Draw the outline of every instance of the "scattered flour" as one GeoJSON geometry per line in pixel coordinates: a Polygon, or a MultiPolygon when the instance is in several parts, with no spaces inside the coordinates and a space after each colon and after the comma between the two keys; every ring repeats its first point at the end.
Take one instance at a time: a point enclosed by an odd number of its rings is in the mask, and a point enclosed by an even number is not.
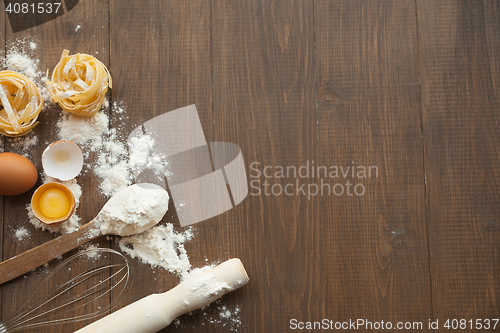
{"type": "Polygon", "coordinates": [[[33,151],[32,147],[38,144],[38,137],[32,132],[31,132],[21,137],[9,138],[6,140],[10,141],[13,152],[20,154],[30,159],[33,151]]]}
{"type": "Polygon", "coordinates": [[[100,188],[102,193],[107,196],[110,196],[128,186],[132,183],[132,178],[130,170],[127,151],[124,144],[119,139],[116,129],[111,129],[107,140],[103,142],[101,152],[93,169],[94,172],[101,180],[100,188]]]}
{"type": "Polygon", "coordinates": [[[31,148],[37,144],[38,142],[38,137],[33,134],[33,132],[29,132],[26,136],[12,138],[12,142],[13,148],[18,149],[27,150],[31,148]]]}
{"type": "Polygon", "coordinates": [[[155,146],[155,140],[151,135],[145,134],[140,134],[142,135],[131,137],[129,140],[128,145],[130,157],[129,163],[132,174],[136,176],[140,174],[145,169],[152,171],[158,179],[162,179],[169,174],[168,164],[163,154],[157,152],[155,146]]]}
{"type": "Polygon", "coordinates": [[[44,183],[55,182],[60,183],[66,186],[73,193],[75,200],[75,212],[68,220],[58,224],[52,225],[48,225],[38,220],[35,216],[33,212],[30,204],[27,204],[26,208],[28,212],[29,221],[37,228],[44,230],[47,230],[52,233],[58,232],[61,233],[68,233],[73,232],[79,228],[80,224],[80,218],[76,213],[76,209],[78,208],[82,191],[75,178],[68,181],[61,181],[43,174],[42,178],[44,183]]]}
{"type": "Polygon", "coordinates": [[[20,241],[24,240],[25,238],[29,238],[30,234],[28,230],[24,227],[21,227],[15,231],[15,237],[20,241]]]}
{"type": "MultiPolygon", "coordinates": [[[[228,306],[218,303],[217,307],[219,314],[220,320],[219,324],[223,326],[230,326],[232,331],[236,331],[237,329],[236,328],[240,327],[241,323],[240,317],[239,315],[241,311],[241,307],[237,305],[234,309],[230,309],[228,306]]],[[[215,319],[211,319],[212,322],[215,319]]]]}
{"type": "Polygon", "coordinates": [[[62,116],[57,123],[58,135],[61,140],[67,140],[75,142],[75,143],[91,150],[91,151],[95,151],[102,147],[104,137],[108,132],[109,120],[107,115],[102,112],[98,112],[92,117],[83,117],[72,114],[62,110],[62,116]]]}
{"type": "Polygon", "coordinates": [[[6,60],[6,67],[10,70],[16,71],[29,77],[34,78],[37,74],[38,60],[33,59],[29,56],[25,54],[19,53],[15,51],[12,51],[8,53],[6,60]]]}
{"type": "Polygon", "coordinates": [[[154,139],[148,135],[143,135],[139,137],[132,137],[129,142],[130,156],[130,167],[133,169],[137,169],[151,163],[150,155],[155,143],[154,139]]]}
{"type": "Polygon", "coordinates": [[[230,318],[232,314],[225,306],[223,306],[219,315],[220,315],[221,318],[226,319],[230,318]]]}
{"type": "Polygon", "coordinates": [[[163,155],[155,151],[155,141],[153,137],[143,133],[142,135],[130,138],[128,144],[130,156],[130,162],[129,162],[132,172],[138,173],[146,168],[152,170],[157,175],[166,175],[167,173],[165,160],[163,155]]]}
{"type": "MultiPolygon", "coordinates": [[[[233,309],[227,305],[226,306],[220,298],[212,304],[200,310],[202,316],[207,323],[217,326],[226,328],[229,331],[233,332],[237,332],[240,327],[242,323],[240,317],[241,307],[237,304],[233,309]]],[[[182,323],[180,318],[177,318],[174,322],[176,328],[180,328],[184,326],[182,323]]],[[[206,325],[203,322],[202,325],[206,325]]]]}
{"type": "Polygon", "coordinates": [[[37,41],[32,37],[26,37],[23,39],[18,39],[13,42],[9,42],[7,46],[7,50],[5,61],[5,68],[22,74],[30,78],[40,90],[44,102],[48,103],[50,99],[50,95],[46,87],[45,80],[46,73],[39,69],[39,59],[36,58],[35,52],[37,48],[37,41]]]}
{"type": "Polygon", "coordinates": [[[97,175],[102,179],[100,186],[101,190],[105,195],[109,196],[116,192],[121,190],[131,184],[131,179],[129,171],[127,161],[122,161],[113,165],[109,165],[105,159],[106,157],[105,155],[101,155],[98,164],[94,170],[97,175]]]}
{"type": "Polygon", "coordinates": [[[191,267],[187,253],[184,247],[184,243],[192,239],[193,235],[190,229],[182,233],[175,232],[172,224],[168,223],[163,226],[158,226],[150,229],[141,234],[122,238],[119,243],[121,250],[134,258],[138,258],[145,263],[149,264],[154,267],[161,267],[168,271],[179,275],[182,277],[187,276],[188,272],[191,267]]]}
{"type": "Polygon", "coordinates": [[[107,97],[105,97],[103,103],[104,110],[105,109],[109,109],[110,104],[109,102],[109,98],[107,97]]]}
{"type": "Polygon", "coordinates": [[[93,244],[86,244],[82,246],[81,247],[81,251],[79,252],[85,252],[85,256],[89,259],[98,259],[101,257],[101,253],[98,250],[98,246],[93,244]]]}
{"type": "Polygon", "coordinates": [[[109,129],[109,119],[106,113],[101,111],[96,113],[94,117],[80,117],[63,111],[63,115],[59,120],[57,124],[59,139],[72,141],[80,145],[84,151],[84,157],[89,159],[89,153],[93,151],[99,154],[95,162],[85,164],[101,179],[100,190],[105,196],[109,197],[132,184],[132,178],[129,165],[128,154],[124,144],[121,142],[116,129],[109,129]]]}
{"type": "MultiPolygon", "coordinates": [[[[100,188],[102,194],[109,197],[132,184],[132,172],[146,168],[153,170],[156,175],[166,174],[166,167],[163,156],[154,150],[155,140],[149,135],[142,135],[132,138],[128,144],[128,151],[126,145],[120,137],[116,128],[109,129],[109,119],[106,113],[100,111],[93,117],[89,118],[77,116],[63,111],[62,115],[57,124],[59,139],[73,141],[85,149],[84,157],[88,158],[91,151],[98,153],[95,163],[85,164],[101,179],[100,188]]],[[[120,114],[125,112],[124,104],[115,102],[110,112],[120,114]]]]}
{"type": "Polygon", "coordinates": [[[113,107],[112,109],[113,113],[121,114],[127,111],[126,110],[124,103],[120,101],[116,101],[113,103],[113,107]]]}

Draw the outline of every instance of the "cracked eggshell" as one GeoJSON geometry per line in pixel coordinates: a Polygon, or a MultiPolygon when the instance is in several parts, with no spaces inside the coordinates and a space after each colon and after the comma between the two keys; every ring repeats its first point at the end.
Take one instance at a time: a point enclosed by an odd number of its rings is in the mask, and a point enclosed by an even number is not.
{"type": "Polygon", "coordinates": [[[79,174],[83,167],[83,155],[81,149],[74,143],[70,141],[57,141],[48,146],[42,154],[42,163],[45,173],[49,176],[62,181],[66,181],[74,178],[79,174]]]}

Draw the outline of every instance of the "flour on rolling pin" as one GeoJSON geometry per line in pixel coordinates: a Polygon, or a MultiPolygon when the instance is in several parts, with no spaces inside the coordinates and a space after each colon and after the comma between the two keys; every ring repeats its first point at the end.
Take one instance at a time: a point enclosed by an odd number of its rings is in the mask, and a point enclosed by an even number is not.
{"type": "Polygon", "coordinates": [[[216,300],[224,295],[245,285],[249,280],[247,273],[239,259],[231,259],[211,269],[206,270],[182,282],[177,286],[166,293],[150,295],[119,310],[80,330],[74,333],[107,333],[111,332],[130,333],[155,333],[166,327],[177,317],[188,312],[201,308],[216,300]]]}
{"type": "MultiPolygon", "coordinates": [[[[209,298],[214,296],[223,295],[234,288],[227,282],[218,280],[216,275],[213,273],[204,273],[206,274],[201,274],[190,277],[187,281],[189,285],[189,289],[193,295],[200,299],[209,298]]],[[[184,300],[185,305],[189,305],[189,301],[184,300]]],[[[236,285],[242,284],[242,281],[237,281],[236,285]]]]}

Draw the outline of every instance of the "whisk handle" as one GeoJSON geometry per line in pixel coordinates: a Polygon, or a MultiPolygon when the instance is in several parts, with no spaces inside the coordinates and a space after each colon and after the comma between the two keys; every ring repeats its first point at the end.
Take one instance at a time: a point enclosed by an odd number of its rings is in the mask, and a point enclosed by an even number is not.
{"type": "Polygon", "coordinates": [[[100,235],[99,231],[95,229],[93,221],[84,225],[74,232],[62,235],[39,246],[11,258],[0,263],[0,285],[22,275],[41,265],[46,263],[71,250],[81,245],[86,243],[100,235]]]}
{"type": "Polygon", "coordinates": [[[107,333],[111,332],[130,333],[155,333],[166,327],[177,317],[188,312],[201,308],[216,300],[225,294],[241,287],[250,280],[240,260],[236,258],[227,261],[214,268],[204,271],[199,274],[188,279],[169,291],[162,294],[153,294],[139,300],[75,332],[76,333],[107,333]]]}

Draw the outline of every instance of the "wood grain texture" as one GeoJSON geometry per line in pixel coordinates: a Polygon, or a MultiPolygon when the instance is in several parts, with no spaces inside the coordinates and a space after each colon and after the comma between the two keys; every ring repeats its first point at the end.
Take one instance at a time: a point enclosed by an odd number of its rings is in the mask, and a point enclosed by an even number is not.
{"type": "MultiPolygon", "coordinates": [[[[106,55],[109,51],[108,8],[107,1],[93,0],[80,2],[73,10],[54,20],[36,27],[16,33],[11,32],[9,25],[6,32],[7,50],[12,50],[10,44],[32,40],[38,44],[33,56],[39,60],[38,70],[45,72],[48,68],[51,72],[59,60],[63,49],[68,49],[73,53],[79,52],[94,55],[108,65],[108,60],[106,55]]],[[[30,191],[19,196],[5,198],[4,227],[8,231],[3,237],[3,259],[7,259],[52,239],[57,235],[37,230],[29,223],[25,207],[29,202],[33,192],[42,182],[40,178],[35,187],[30,191]],[[23,225],[30,232],[30,236],[27,240],[21,241],[14,237],[13,232],[23,225]]],[[[44,108],[38,119],[41,123],[33,130],[33,135],[37,137],[37,144],[26,150],[16,148],[14,140],[5,138],[6,150],[26,154],[35,165],[40,173],[42,172],[41,155],[47,145],[57,140],[56,123],[60,116],[60,106],[51,104],[44,108]]],[[[46,267],[41,267],[27,274],[26,279],[21,277],[2,286],[2,321],[11,318],[14,312],[31,293],[34,289],[58,263],[57,259],[46,267]]],[[[106,200],[97,191],[98,181],[91,173],[79,182],[82,188],[82,196],[80,202],[80,208],[76,211],[84,223],[93,219],[106,200]]],[[[37,332],[66,332],[75,326],[65,325],[51,327],[37,330],[37,332]]],[[[102,299],[95,303],[95,306],[105,305],[109,300],[102,299]]],[[[85,162],[89,166],[95,157],[94,153],[85,162]]],[[[109,246],[104,238],[99,244],[103,246],[109,246]]],[[[82,308],[79,313],[86,312],[82,308]]]]}
{"type": "MultiPolygon", "coordinates": [[[[300,166],[315,159],[316,119],[314,112],[313,11],[312,2],[290,1],[214,1],[212,6],[214,99],[214,136],[217,141],[235,142],[241,147],[247,167],[256,161],[261,165],[255,165],[261,171],[266,166],[300,166]]],[[[276,332],[285,330],[291,317],[301,320],[313,319],[321,307],[321,276],[316,274],[319,254],[317,212],[317,200],[300,195],[272,194],[269,186],[275,186],[275,193],[289,183],[295,183],[296,179],[259,176],[257,172],[247,169],[249,179],[262,193],[252,187],[246,201],[225,215],[218,218],[218,239],[223,256],[238,255],[249,270],[251,281],[244,295],[235,293],[233,302],[251,303],[241,315],[243,323],[252,323],[242,331],[276,332]],[[269,183],[266,195],[263,185],[269,183]]]]}
{"type": "MultiPolygon", "coordinates": [[[[347,321],[354,318],[391,321],[427,321],[430,315],[430,290],[423,162],[423,149],[419,108],[419,93],[417,34],[414,4],[408,1],[389,2],[385,1],[315,1],[317,82],[317,107],[319,146],[318,165],[351,167],[356,166],[378,166],[379,175],[365,178],[358,177],[358,167],[354,176],[324,179],[333,186],[340,183],[345,187],[342,195],[322,195],[320,201],[320,216],[322,253],[321,274],[325,278],[322,286],[326,295],[325,314],[338,321],[347,321]],[[349,196],[347,180],[354,184],[364,184],[366,191],[363,195],[356,195],[353,186],[349,196]]],[[[342,193],[339,185],[336,193],[342,193]]],[[[362,193],[362,187],[358,187],[358,193],[362,193]]]]}
{"type": "Polygon", "coordinates": [[[500,138],[498,132],[500,121],[500,70],[499,66],[500,54],[500,5],[498,1],[471,1],[438,3],[430,1],[417,1],[418,9],[423,125],[428,193],[427,197],[430,244],[432,288],[434,316],[442,320],[449,318],[496,318],[500,312],[499,295],[500,278],[499,213],[500,202],[499,187],[500,138]]]}
{"type": "MultiPolygon", "coordinates": [[[[154,117],[187,105],[196,104],[198,112],[207,140],[212,136],[212,83],[210,38],[210,3],[206,1],[193,1],[185,2],[160,0],[143,2],[134,1],[112,0],[110,4],[111,26],[111,47],[111,70],[113,74],[114,86],[112,93],[112,102],[123,102],[127,110],[127,119],[113,118],[112,126],[119,129],[125,138],[137,126],[154,117]]],[[[174,287],[180,281],[178,277],[160,268],[154,269],[134,259],[135,276],[135,284],[124,304],[130,303],[150,294],[164,292],[174,287]]],[[[196,237],[185,245],[193,267],[200,267],[206,265],[205,258],[211,263],[217,260],[216,226],[215,221],[209,220],[196,225],[194,233],[196,237]]],[[[208,333],[215,329],[213,325],[204,325],[208,321],[199,314],[195,316],[187,316],[180,318],[181,328],[187,332],[197,332],[202,326],[208,333]]],[[[173,223],[177,231],[181,230],[173,201],[171,200],[164,222],[173,223]]],[[[171,325],[164,332],[175,331],[177,326],[171,325]]]]}
{"type": "MultiPolygon", "coordinates": [[[[249,285],[224,297],[222,303],[232,311],[239,305],[241,325],[213,323],[220,319],[219,303],[181,319],[160,332],[224,332],[235,328],[240,332],[288,332],[291,318],[303,321],[365,319],[373,321],[422,321],[426,332],[428,319],[464,318],[471,319],[499,317],[499,260],[500,58],[500,1],[458,1],[268,0],[146,0],[84,0],[65,15],[43,25],[13,34],[0,4],[0,44],[10,50],[12,41],[29,38],[39,42],[35,54],[40,70],[53,69],[63,49],[95,55],[109,67],[113,78],[108,114],[111,128],[115,128],[124,140],[135,127],[156,116],[187,105],[196,104],[207,141],[233,142],[241,148],[249,180],[262,191],[250,186],[248,197],[234,209],[194,226],[194,239],[184,245],[194,267],[239,256],[250,277],[249,285]],[[369,178],[339,174],[339,178],[259,175],[265,166],[301,167],[307,164],[328,167],[374,166],[379,173],[369,178]],[[303,185],[322,191],[309,198],[298,189],[303,185]],[[356,184],[364,184],[364,195],[347,194],[347,180],[352,194],[356,184]],[[293,195],[271,193],[288,185],[292,183],[293,195]],[[341,184],[345,192],[338,196],[332,193],[334,185],[341,184]],[[127,113],[117,113],[114,104],[123,105],[127,113]]],[[[56,237],[29,224],[25,209],[33,190],[17,197],[0,197],[0,254],[5,260],[56,237]],[[19,242],[13,232],[24,225],[32,236],[19,242]]],[[[135,275],[133,288],[122,306],[154,293],[167,291],[179,282],[179,277],[132,259],[135,275]]],[[[6,319],[59,262],[55,262],[1,286],[1,321],[6,319]]],[[[39,143],[25,151],[7,137],[0,140],[5,150],[27,154],[41,172],[40,156],[46,145],[58,138],[54,124],[60,116],[58,105],[45,108],[35,131],[39,143]]],[[[84,223],[95,217],[107,199],[97,189],[101,181],[90,171],[78,180],[84,192],[78,213],[84,223]]],[[[75,331],[87,322],[32,330],[40,333],[75,331]]],[[[164,222],[173,223],[177,232],[181,229],[172,199],[164,222]]],[[[116,238],[98,240],[97,245],[116,248],[116,238]]],[[[88,164],[98,156],[91,153],[88,164]]],[[[94,305],[106,306],[108,299],[94,305]]]]}
{"type": "MultiPolygon", "coordinates": [[[[0,4],[0,48],[2,51],[2,57],[1,55],[2,62],[5,58],[5,34],[6,20],[5,7],[2,1],[0,4]]],[[[0,226],[1,224],[0,231],[0,258],[3,258],[4,246],[5,223],[4,222],[4,197],[0,195],[0,226]]],[[[3,152],[5,148],[4,138],[0,134],[0,152],[3,152]]],[[[2,305],[0,300],[0,318],[2,317],[4,311],[2,305]]],[[[2,293],[2,289],[0,286],[0,299],[1,301],[2,293]]]]}

